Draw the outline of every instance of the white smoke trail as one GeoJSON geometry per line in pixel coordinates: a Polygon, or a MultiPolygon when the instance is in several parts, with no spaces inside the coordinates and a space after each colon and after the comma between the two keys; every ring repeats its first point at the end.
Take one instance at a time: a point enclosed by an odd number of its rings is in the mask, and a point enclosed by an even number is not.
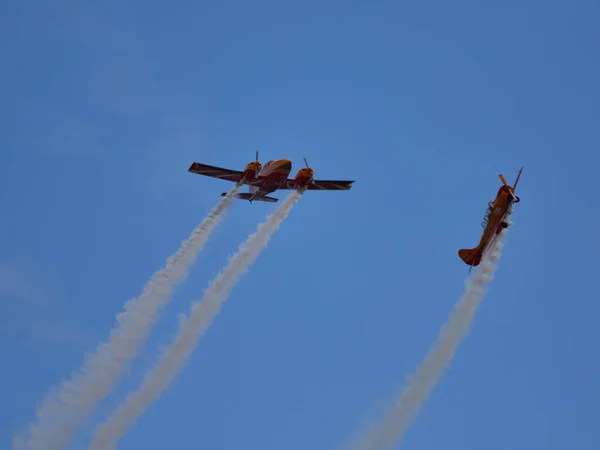
{"type": "Polygon", "coordinates": [[[64,381],[48,393],[36,411],[37,422],[29,425],[26,436],[16,437],[13,441],[13,449],[41,450],[59,450],[68,446],[78,428],[84,424],[85,420],[98,402],[110,394],[119,378],[124,372],[133,358],[139,353],[152,327],[158,321],[160,311],[167,306],[171,298],[173,287],[184,280],[188,274],[188,267],[192,264],[207,241],[210,234],[220,222],[224,213],[232,203],[241,186],[236,185],[218,204],[192,233],[190,237],[182,243],[178,251],[168,259],[164,268],[154,274],[139,297],[129,300],[124,306],[124,311],[117,315],[117,325],[110,333],[108,341],[99,345],[95,353],[87,356],[81,369],[73,373],[70,379],[64,381]]]}
{"type": "Polygon", "coordinates": [[[460,343],[466,336],[472,323],[475,312],[487,292],[486,286],[493,278],[493,272],[498,268],[490,261],[497,261],[500,257],[500,252],[504,245],[501,241],[507,230],[503,230],[480,264],[479,270],[467,284],[466,290],[452,312],[448,321],[441,329],[437,339],[429,353],[421,364],[405,389],[386,413],[384,419],[356,444],[350,447],[353,450],[378,450],[389,449],[400,443],[418,411],[440,379],[443,371],[449,364],[453,358],[460,343]]]}
{"type": "Polygon", "coordinates": [[[271,237],[288,215],[293,207],[302,196],[302,192],[294,191],[258,228],[242,245],[226,267],[205,291],[202,301],[192,304],[190,318],[181,320],[178,333],[169,348],[162,354],[153,370],[146,374],[140,388],[127,396],[125,400],[105,423],[97,427],[90,446],[90,450],[104,450],[115,449],[117,443],[126,432],[182,370],[185,363],[192,354],[200,339],[219,312],[222,305],[239,279],[267,245],[271,237]]]}

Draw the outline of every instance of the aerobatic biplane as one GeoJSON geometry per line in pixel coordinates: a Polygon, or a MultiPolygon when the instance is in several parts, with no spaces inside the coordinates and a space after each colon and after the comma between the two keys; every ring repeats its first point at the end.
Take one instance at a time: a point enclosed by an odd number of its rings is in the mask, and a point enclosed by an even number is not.
{"type": "Polygon", "coordinates": [[[499,189],[495,199],[489,202],[484,219],[481,225],[484,229],[478,246],[472,249],[462,249],[458,251],[458,255],[467,265],[471,266],[470,270],[475,266],[479,265],[483,256],[488,249],[503,229],[508,227],[507,216],[512,212],[513,204],[521,200],[514,194],[523,168],[521,168],[513,186],[509,186],[502,173],[499,176],[503,184],[499,189]]]}
{"type": "MultiPolygon", "coordinates": [[[[292,169],[292,161],[285,159],[268,161],[264,167],[258,162],[258,149],[256,155],[256,160],[248,163],[244,171],[239,171],[212,166],[194,162],[188,170],[189,172],[225,180],[243,185],[249,185],[249,192],[236,194],[237,198],[250,201],[277,202],[279,199],[266,195],[278,190],[306,189],[311,190],[349,190],[355,181],[331,180],[313,180],[314,171],[308,165],[305,157],[304,160],[306,167],[300,169],[294,179],[287,178],[292,169]]],[[[220,195],[225,196],[226,192],[220,195]]]]}

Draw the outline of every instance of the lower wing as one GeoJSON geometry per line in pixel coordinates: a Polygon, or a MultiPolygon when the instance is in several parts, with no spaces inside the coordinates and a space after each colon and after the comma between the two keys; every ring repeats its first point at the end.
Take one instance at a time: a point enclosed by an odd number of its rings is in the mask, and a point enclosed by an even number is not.
{"type": "MultiPolygon", "coordinates": [[[[352,186],[355,181],[338,180],[313,180],[313,182],[308,184],[306,187],[307,190],[349,190],[352,186]]],[[[278,189],[297,189],[296,182],[292,179],[288,179],[286,183],[278,189]]]]}

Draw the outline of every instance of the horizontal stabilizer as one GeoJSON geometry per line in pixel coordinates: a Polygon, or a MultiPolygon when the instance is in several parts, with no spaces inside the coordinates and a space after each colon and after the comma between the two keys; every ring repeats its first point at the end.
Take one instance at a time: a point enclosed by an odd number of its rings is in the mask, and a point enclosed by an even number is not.
{"type": "MultiPolygon", "coordinates": [[[[255,194],[249,193],[239,193],[235,195],[235,197],[240,199],[252,201],[273,202],[277,202],[278,200],[279,199],[275,198],[267,196],[256,196],[254,197],[255,194]]],[[[228,194],[226,193],[222,193],[221,196],[225,196],[228,194]]]]}

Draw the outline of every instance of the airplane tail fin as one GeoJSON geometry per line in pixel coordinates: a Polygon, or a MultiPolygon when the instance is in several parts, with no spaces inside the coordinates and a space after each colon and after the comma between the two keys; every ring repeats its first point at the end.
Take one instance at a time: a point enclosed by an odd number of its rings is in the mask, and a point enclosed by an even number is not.
{"type": "MultiPolygon", "coordinates": [[[[252,201],[273,202],[273,203],[278,201],[278,199],[277,198],[266,196],[262,196],[254,197],[254,193],[239,193],[234,196],[239,199],[252,201]]],[[[227,194],[222,192],[221,196],[225,196],[227,194]]]]}
{"type": "Polygon", "coordinates": [[[473,267],[478,266],[481,260],[482,256],[480,249],[477,247],[473,249],[460,249],[458,252],[460,259],[468,265],[473,267]]]}

